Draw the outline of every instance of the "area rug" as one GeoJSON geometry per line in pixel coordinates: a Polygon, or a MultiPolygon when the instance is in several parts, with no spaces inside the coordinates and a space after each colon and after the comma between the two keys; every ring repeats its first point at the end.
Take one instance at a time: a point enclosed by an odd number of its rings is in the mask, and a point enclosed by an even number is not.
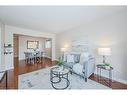
{"type": "MultiPolygon", "coordinates": [[[[51,84],[50,79],[50,69],[53,67],[48,67],[43,69],[42,69],[32,72],[20,75],[19,74],[18,81],[18,89],[46,89],[44,90],[49,89],[54,89],[51,84]]],[[[86,83],[83,78],[78,76],[78,75],[73,74],[69,74],[69,78],[70,84],[67,89],[69,90],[70,89],[78,89],[76,90],[81,89],[110,89],[110,88],[96,82],[92,80],[88,79],[88,80],[86,83]]],[[[61,81],[61,86],[65,85],[63,81],[63,85],[61,81]]]]}

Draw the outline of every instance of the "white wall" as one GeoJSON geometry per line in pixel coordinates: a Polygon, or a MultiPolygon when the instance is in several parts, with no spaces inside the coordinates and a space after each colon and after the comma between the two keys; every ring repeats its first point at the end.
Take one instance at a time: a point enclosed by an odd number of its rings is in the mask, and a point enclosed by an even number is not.
{"type": "MultiPolygon", "coordinates": [[[[28,36],[40,37],[51,38],[52,40],[52,44],[53,42],[52,47],[52,60],[55,60],[55,35],[53,34],[48,33],[44,32],[37,31],[33,30],[20,28],[12,26],[6,25],[5,26],[5,43],[8,44],[12,44],[13,46],[13,34],[30,35],[28,36]]],[[[5,56],[5,59],[6,69],[13,69],[14,68],[13,63],[13,54],[9,54],[11,55],[5,56]]]]}
{"type": "Polygon", "coordinates": [[[101,57],[97,55],[97,48],[102,47],[111,47],[112,51],[112,54],[110,58],[107,59],[110,60],[111,65],[114,67],[114,80],[115,78],[120,81],[125,82],[127,83],[127,47],[127,37],[126,39],[127,33],[127,13],[126,11],[124,12],[120,12],[113,15],[113,14],[102,19],[94,21],[90,23],[82,25],[83,26],[76,27],[67,31],[60,33],[56,35],[56,47],[57,59],[59,56],[60,48],[63,47],[70,47],[71,41],[75,39],[82,38],[83,38],[87,37],[89,42],[89,46],[91,50],[95,56],[96,58],[96,62],[99,63],[101,62],[101,57]]]}
{"type": "Polygon", "coordinates": [[[4,25],[1,21],[0,24],[0,71],[4,70],[4,25]]]}
{"type": "Polygon", "coordinates": [[[1,44],[2,41],[1,38],[2,33],[1,28],[1,24],[0,26],[0,71],[2,66],[1,65],[2,64],[1,57],[1,51],[2,53],[1,47],[2,49],[1,44]]]}
{"type": "Polygon", "coordinates": [[[21,60],[25,59],[25,57],[24,52],[31,51],[31,49],[27,49],[27,43],[28,39],[30,41],[39,41],[39,46],[38,50],[40,51],[44,51],[45,45],[45,38],[36,37],[24,36],[19,36],[19,60],[21,60]]]}

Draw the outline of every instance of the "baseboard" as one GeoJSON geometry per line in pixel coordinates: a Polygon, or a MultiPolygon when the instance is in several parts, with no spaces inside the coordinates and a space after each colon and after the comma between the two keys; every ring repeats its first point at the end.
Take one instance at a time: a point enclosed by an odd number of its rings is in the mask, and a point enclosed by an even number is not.
{"type": "MultiPolygon", "coordinates": [[[[113,77],[112,81],[113,80],[127,85],[127,80],[121,79],[114,76],[113,77]]],[[[105,75],[100,75],[103,77],[110,78],[105,75]]],[[[98,74],[96,72],[93,74],[98,74]]]]}
{"type": "Polygon", "coordinates": [[[58,59],[54,59],[54,61],[60,61],[58,59]]]}
{"type": "Polygon", "coordinates": [[[5,70],[13,70],[15,68],[13,67],[8,67],[10,68],[6,67],[5,70]]]}
{"type": "Polygon", "coordinates": [[[115,78],[113,78],[114,80],[127,85],[127,80],[125,80],[113,77],[115,78]]]}
{"type": "Polygon", "coordinates": [[[47,56],[43,56],[50,59],[52,59],[52,57],[47,56]]]}

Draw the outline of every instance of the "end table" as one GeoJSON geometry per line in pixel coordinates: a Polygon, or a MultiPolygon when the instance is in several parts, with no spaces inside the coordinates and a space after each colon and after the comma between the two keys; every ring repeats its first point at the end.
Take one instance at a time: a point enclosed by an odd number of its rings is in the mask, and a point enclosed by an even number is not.
{"type": "Polygon", "coordinates": [[[110,86],[111,86],[112,79],[112,75],[113,67],[109,66],[111,67],[108,68],[107,69],[105,64],[100,64],[96,65],[97,69],[98,81],[102,82],[100,81],[102,81],[106,83],[110,86]],[[102,80],[101,77],[102,70],[104,70],[108,71],[108,75],[109,77],[108,76],[108,81],[105,79],[102,80]]]}

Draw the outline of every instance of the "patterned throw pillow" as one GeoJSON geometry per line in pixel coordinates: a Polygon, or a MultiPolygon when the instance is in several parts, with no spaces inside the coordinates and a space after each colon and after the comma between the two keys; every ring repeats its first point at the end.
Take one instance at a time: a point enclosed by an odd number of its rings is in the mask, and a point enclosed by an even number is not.
{"type": "Polygon", "coordinates": [[[79,63],[80,59],[80,54],[74,54],[74,61],[75,63],[79,63]]]}
{"type": "Polygon", "coordinates": [[[67,63],[74,63],[74,55],[70,54],[68,54],[67,57],[67,63]]]}

